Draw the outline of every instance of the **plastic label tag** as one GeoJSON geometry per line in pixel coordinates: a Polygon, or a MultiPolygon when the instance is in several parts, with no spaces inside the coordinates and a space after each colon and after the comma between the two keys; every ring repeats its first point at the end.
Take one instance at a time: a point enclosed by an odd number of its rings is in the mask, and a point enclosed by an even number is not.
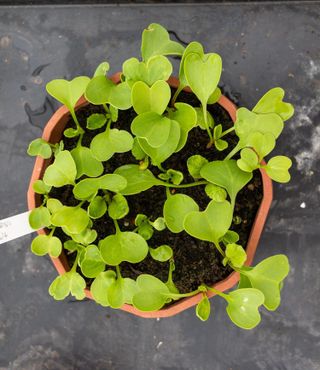
{"type": "Polygon", "coordinates": [[[30,227],[28,219],[30,212],[28,211],[2,220],[0,220],[0,244],[13,240],[25,235],[26,235],[36,231],[30,227]]]}

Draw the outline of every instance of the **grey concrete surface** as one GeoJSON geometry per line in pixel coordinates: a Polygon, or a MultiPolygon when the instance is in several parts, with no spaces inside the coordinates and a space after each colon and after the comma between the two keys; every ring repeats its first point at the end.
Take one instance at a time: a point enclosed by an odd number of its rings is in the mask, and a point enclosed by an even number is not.
{"type": "Polygon", "coordinates": [[[272,254],[287,253],[291,264],[291,271],[282,293],[283,301],[277,312],[262,311],[262,323],[253,331],[243,331],[230,323],[224,311],[225,303],[217,298],[212,301],[212,315],[207,323],[199,322],[191,308],[173,319],[145,320],[122,312],[100,307],[91,302],[54,302],[46,291],[56,272],[48,259],[32,256],[29,246],[32,236],[27,236],[1,246],[0,273],[0,370],[98,370],[102,369],[135,370],[320,370],[320,236],[319,223],[320,209],[320,3],[286,4],[241,4],[154,6],[84,6],[0,7],[0,219],[26,210],[26,191],[34,161],[25,154],[29,141],[38,136],[57,104],[46,98],[45,85],[51,79],[61,77],[71,78],[79,74],[91,74],[99,61],[108,60],[115,73],[127,57],[138,55],[141,30],[151,22],[158,22],[176,32],[184,41],[199,40],[208,49],[220,53],[224,61],[223,81],[238,98],[240,104],[251,107],[264,92],[275,86],[282,86],[287,91],[287,98],[296,106],[296,114],[287,124],[278,144],[277,152],[287,154],[293,159],[292,182],[287,185],[276,185],[273,206],[254,262],[272,254]]]}

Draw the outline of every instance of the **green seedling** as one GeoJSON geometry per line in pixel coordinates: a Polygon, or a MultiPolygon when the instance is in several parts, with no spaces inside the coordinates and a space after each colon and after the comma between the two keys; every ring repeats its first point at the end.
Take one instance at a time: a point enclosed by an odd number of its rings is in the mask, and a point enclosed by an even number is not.
{"type": "Polygon", "coordinates": [[[231,126],[218,121],[213,105],[223,99],[219,84],[222,67],[221,57],[215,53],[205,53],[203,45],[194,41],[184,47],[171,39],[167,30],[154,22],[142,33],[141,60],[133,57],[123,62],[119,84],[108,77],[110,66],[106,60],[97,66],[92,78],[81,76],[70,80],[53,80],[47,84],[47,92],[66,106],[75,125],[66,129],[60,142],[51,143],[39,137],[29,144],[28,154],[48,160],[42,177],[31,185],[39,200],[38,207],[30,212],[29,223],[35,230],[44,229],[32,240],[31,249],[35,255],[57,258],[64,252],[73,263],[71,270],[56,278],[48,289],[53,299],[62,300],[70,294],[80,300],[85,298],[87,288],[97,304],[116,309],[128,304],[141,311],[156,311],[180,299],[197,295],[196,316],[204,322],[209,318],[211,309],[209,296],[213,294],[226,300],[226,313],[234,324],[245,329],[253,329],[261,320],[259,309],[262,305],[271,312],[280,306],[282,283],[290,271],[286,256],[277,255],[264,259],[255,266],[249,266],[242,233],[234,231],[244,220],[238,206],[239,194],[252,179],[254,171],[261,170],[273,180],[284,183],[290,180],[291,160],[283,155],[270,156],[284,127],[284,122],[294,114],[292,105],[284,101],[284,92],[279,86],[269,90],[252,109],[241,107],[236,110],[236,122],[231,126]],[[203,262],[214,260],[223,268],[235,270],[240,276],[239,287],[227,294],[202,283],[196,290],[179,293],[177,279],[181,277],[181,251],[189,246],[170,242],[172,235],[183,234],[195,243],[205,241],[213,258],[203,262]],[[180,57],[179,84],[175,91],[170,85],[173,68],[169,56],[180,57]],[[83,95],[92,106],[86,112],[86,120],[79,122],[76,113],[76,104],[83,95]],[[167,277],[162,280],[150,274],[146,274],[146,260],[156,267],[168,269],[167,277]],[[142,193],[156,187],[160,190],[151,194],[149,207],[143,208],[149,195],[142,193]],[[187,87],[192,94],[191,104],[186,103],[182,90],[187,87]],[[133,200],[142,200],[140,209],[132,209],[133,200]],[[125,277],[129,268],[137,275],[135,279],[125,277]],[[160,203],[160,214],[155,214],[158,207],[152,205],[160,203]],[[202,149],[201,134],[206,143],[202,149]]]}

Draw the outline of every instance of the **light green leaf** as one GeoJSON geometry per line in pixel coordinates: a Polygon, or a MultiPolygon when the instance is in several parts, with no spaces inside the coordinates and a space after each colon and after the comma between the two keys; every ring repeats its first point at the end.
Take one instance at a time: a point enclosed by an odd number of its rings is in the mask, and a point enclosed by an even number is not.
{"type": "Polygon", "coordinates": [[[187,164],[188,170],[190,174],[194,179],[198,179],[201,178],[200,171],[203,166],[208,163],[208,160],[202,156],[200,155],[194,155],[190,157],[189,157],[187,161],[187,164]]]}
{"type": "Polygon", "coordinates": [[[78,129],[70,128],[66,128],[68,129],[64,130],[63,135],[68,138],[73,138],[79,136],[80,133],[78,129]]]}
{"type": "Polygon", "coordinates": [[[291,178],[290,174],[288,170],[292,166],[292,162],[289,157],[283,156],[275,156],[269,160],[266,166],[264,166],[265,169],[269,177],[275,181],[282,183],[284,183],[289,182],[291,178]]]}
{"type": "Polygon", "coordinates": [[[155,185],[161,185],[162,181],[159,180],[153,175],[151,171],[147,169],[145,170],[140,170],[139,165],[131,164],[125,165],[120,167],[116,169],[114,173],[119,175],[123,177],[127,180],[127,185],[124,189],[120,190],[121,194],[126,195],[131,195],[139,193],[148,189],[155,185]]]}
{"type": "Polygon", "coordinates": [[[87,123],[86,127],[90,130],[94,130],[102,127],[106,124],[107,120],[107,118],[105,114],[97,113],[93,113],[95,114],[91,114],[87,119],[87,123]]]}
{"type": "Polygon", "coordinates": [[[35,230],[37,230],[51,225],[51,216],[49,211],[46,207],[42,206],[39,207],[34,209],[30,212],[29,217],[29,223],[31,227],[35,230]]]}
{"type": "Polygon", "coordinates": [[[85,248],[85,250],[83,258],[81,262],[81,270],[84,276],[88,277],[89,278],[93,278],[97,277],[100,273],[104,271],[105,267],[105,263],[102,259],[100,252],[97,246],[95,245],[90,245],[85,248]]]}
{"type": "Polygon", "coordinates": [[[102,272],[95,278],[91,285],[91,286],[90,290],[95,301],[99,304],[106,307],[109,306],[108,295],[108,291],[111,285],[115,282],[116,276],[115,272],[111,270],[107,270],[109,271],[102,272]]]}
{"type": "MultiPolygon", "coordinates": [[[[194,111],[195,109],[197,115],[197,119],[196,126],[199,126],[202,130],[206,130],[205,115],[204,117],[203,109],[198,107],[194,108],[194,111]]],[[[213,118],[211,114],[207,111],[206,113],[208,126],[212,128],[214,127],[215,123],[213,118]]]]}
{"type": "Polygon", "coordinates": [[[170,293],[168,288],[165,283],[153,276],[145,274],[138,275],[136,282],[138,291],[133,296],[132,303],[134,307],[141,311],[154,311],[158,310],[163,307],[167,300],[170,293]]]}
{"type": "Polygon", "coordinates": [[[171,120],[158,114],[154,112],[149,112],[140,114],[132,121],[131,128],[132,133],[138,137],[146,139],[147,143],[154,148],[160,147],[166,143],[168,139],[170,133],[171,127],[171,120]]]}
{"type": "Polygon", "coordinates": [[[90,145],[90,149],[95,158],[101,161],[106,161],[110,159],[115,153],[123,153],[131,150],[133,145],[133,139],[130,133],[125,130],[111,129],[111,130],[99,134],[94,137],[90,145]]]}
{"type": "Polygon", "coordinates": [[[199,319],[203,321],[207,321],[210,315],[211,308],[209,299],[208,298],[206,294],[203,294],[203,296],[200,302],[197,304],[196,309],[196,314],[199,319]]]}
{"type": "Polygon", "coordinates": [[[237,164],[239,168],[243,171],[247,172],[251,172],[260,167],[259,163],[259,159],[257,155],[253,149],[249,148],[245,148],[241,150],[240,155],[241,158],[237,160],[237,164]]]}
{"type": "Polygon", "coordinates": [[[48,186],[61,187],[65,185],[69,184],[73,185],[74,184],[77,172],[76,165],[74,161],[72,156],[69,151],[62,151],[57,154],[53,163],[53,164],[49,165],[45,171],[43,179],[44,183],[48,186]]]}
{"type": "Polygon", "coordinates": [[[52,216],[51,221],[54,226],[64,227],[69,233],[74,234],[78,234],[82,232],[87,226],[89,222],[89,217],[84,209],[79,207],[75,207],[63,206],[56,211],[52,216]]]}
{"type": "Polygon", "coordinates": [[[42,180],[36,180],[32,185],[32,187],[35,193],[40,194],[48,194],[50,192],[51,188],[51,186],[47,186],[42,180]]]}
{"type": "Polygon", "coordinates": [[[217,149],[217,150],[221,151],[225,150],[228,146],[228,142],[224,140],[220,139],[220,138],[222,134],[222,126],[221,124],[214,126],[214,136],[213,134],[214,140],[214,144],[217,149]]]}
{"type": "Polygon", "coordinates": [[[90,221],[88,227],[78,234],[70,234],[73,240],[74,241],[81,244],[86,246],[92,243],[96,240],[97,236],[97,234],[96,230],[91,229],[90,226],[91,228],[90,221]]]}
{"type": "Polygon", "coordinates": [[[96,69],[94,74],[93,77],[100,76],[106,76],[108,71],[109,71],[110,67],[109,63],[107,62],[101,62],[96,69]]]}
{"type": "Polygon", "coordinates": [[[234,231],[230,230],[228,230],[224,236],[223,236],[221,240],[225,245],[235,243],[239,241],[239,234],[234,231]]]}
{"type": "Polygon", "coordinates": [[[181,90],[185,87],[188,86],[188,83],[185,76],[184,65],[185,60],[188,55],[196,53],[202,56],[204,55],[204,51],[202,45],[198,42],[192,41],[194,42],[189,43],[185,49],[180,63],[179,76],[179,80],[180,84],[179,86],[179,90],[181,90]]]}
{"type": "Polygon", "coordinates": [[[161,116],[167,107],[171,96],[171,92],[169,84],[166,81],[160,80],[157,81],[150,87],[145,83],[141,81],[136,82],[132,87],[131,94],[132,104],[134,109],[137,114],[140,114],[148,112],[154,112],[161,116]]]}
{"type": "Polygon", "coordinates": [[[149,248],[149,251],[152,258],[157,261],[161,262],[165,262],[169,260],[173,256],[173,252],[171,247],[167,245],[162,245],[156,248],[149,248]]]}
{"type": "Polygon", "coordinates": [[[111,307],[116,309],[121,307],[124,303],[128,303],[131,304],[133,295],[136,291],[136,285],[135,281],[129,278],[118,278],[110,287],[108,290],[108,300],[111,307]]]}
{"type": "Polygon", "coordinates": [[[142,57],[144,61],[148,61],[152,57],[156,55],[183,55],[184,47],[180,44],[174,41],[171,41],[168,33],[166,29],[159,24],[155,23],[151,23],[146,30],[144,30],[142,34],[141,53],[142,57]]]}
{"type": "Polygon", "coordinates": [[[208,196],[208,197],[217,202],[221,202],[225,201],[227,197],[227,193],[225,189],[213,184],[207,184],[205,187],[205,191],[208,196]]]}
{"type": "Polygon", "coordinates": [[[131,232],[119,232],[116,234],[110,235],[105,238],[99,242],[100,249],[103,260],[109,265],[114,266],[118,265],[122,262],[125,261],[133,263],[137,263],[141,261],[145,258],[148,253],[148,246],[144,238],[138,234],[131,232]]]}
{"type": "Polygon", "coordinates": [[[279,87],[271,89],[261,98],[253,109],[253,112],[258,113],[266,114],[267,113],[276,113],[281,117],[283,121],[285,121],[292,117],[294,113],[294,107],[289,103],[283,102],[283,100],[285,93],[283,89],[279,87]]]}
{"type": "Polygon", "coordinates": [[[218,102],[222,94],[220,89],[218,86],[210,96],[208,100],[208,104],[214,104],[218,102]]]}
{"type": "Polygon", "coordinates": [[[76,165],[77,171],[77,179],[82,176],[86,175],[90,177],[96,177],[101,175],[104,169],[102,163],[95,158],[89,148],[81,146],[79,146],[70,151],[76,165]]]}
{"type": "Polygon", "coordinates": [[[129,212],[129,207],[126,198],[121,194],[119,193],[114,195],[110,204],[109,205],[108,209],[108,213],[111,218],[115,220],[120,219],[126,216],[129,212]]]}
{"type": "Polygon", "coordinates": [[[90,217],[90,218],[97,219],[101,217],[105,214],[107,210],[107,206],[106,202],[103,197],[99,196],[95,196],[91,201],[88,207],[88,213],[90,217]]]}
{"type": "Polygon", "coordinates": [[[200,210],[198,204],[190,197],[184,194],[176,194],[169,197],[165,202],[163,211],[166,224],[169,230],[174,233],[178,233],[184,230],[184,221],[187,215],[191,212],[200,210]]]}
{"type": "Polygon", "coordinates": [[[242,171],[237,165],[236,160],[226,160],[222,161],[214,161],[207,164],[201,169],[200,173],[203,178],[212,183],[226,189],[229,195],[231,200],[231,204],[234,205],[237,193],[251,180],[253,174],[242,171]]]}
{"type": "Polygon", "coordinates": [[[67,297],[71,293],[77,300],[81,300],[86,297],[84,290],[86,286],[85,280],[81,276],[81,275],[76,272],[71,271],[57,277],[51,284],[49,288],[49,293],[54,299],[58,300],[62,300],[67,297]]]}
{"type": "Polygon", "coordinates": [[[227,244],[225,252],[225,257],[223,260],[223,265],[225,266],[229,263],[238,268],[243,266],[244,262],[246,261],[247,257],[246,253],[242,246],[234,243],[230,243],[232,244],[227,244]]]}
{"type": "Polygon", "coordinates": [[[275,138],[273,134],[268,132],[264,133],[256,132],[254,132],[248,135],[247,142],[248,146],[252,147],[258,155],[259,157],[259,162],[274,149],[275,145],[275,138]]]}
{"type": "Polygon", "coordinates": [[[219,203],[212,200],[208,205],[205,211],[201,212],[195,211],[188,213],[184,219],[184,228],[187,233],[196,238],[207,241],[212,242],[217,245],[219,243],[219,239],[226,233],[230,226],[232,221],[232,208],[229,202],[225,201],[219,203]]]}
{"type": "Polygon", "coordinates": [[[58,199],[53,198],[49,198],[47,201],[46,205],[51,214],[53,214],[57,212],[63,205],[58,199]]]}
{"type": "Polygon", "coordinates": [[[250,288],[240,289],[230,292],[227,300],[228,304],[226,310],[228,315],[233,323],[241,328],[249,330],[252,329],[260,323],[261,317],[258,308],[263,304],[264,300],[264,296],[259,290],[250,288]]]}
{"type": "Polygon", "coordinates": [[[170,169],[163,173],[159,174],[158,177],[163,180],[167,182],[171,182],[173,184],[178,185],[182,182],[184,177],[182,172],[171,169],[170,169]]]}
{"type": "Polygon", "coordinates": [[[153,222],[151,222],[149,221],[152,226],[153,226],[155,230],[159,231],[163,231],[166,227],[165,219],[163,217],[159,217],[153,222]]]}
{"type": "Polygon", "coordinates": [[[30,156],[39,156],[45,159],[46,159],[50,158],[52,154],[52,150],[50,145],[48,142],[41,138],[36,138],[38,139],[33,140],[29,145],[27,152],[30,156]]]}
{"type": "Polygon", "coordinates": [[[31,250],[35,255],[42,256],[46,254],[48,254],[52,257],[57,258],[61,254],[62,248],[62,243],[57,237],[49,235],[39,235],[33,239],[31,246],[31,250]]]}
{"type": "Polygon", "coordinates": [[[153,236],[154,230],[151,223],[146,215],[141,214],[137,214],[136,218],[135,219],[135,225],[137,226],[137,230],[138,234],[142,236],[145,240],[148,240],[153,236]]]}
{"type": "Polygon", "coordinates": [[[132,153],[136,160],[143,160],[146,156],[146,154],[142,149],[138,141],[138,139],[139,138],[135,137],[133,142],[132,153]]]}

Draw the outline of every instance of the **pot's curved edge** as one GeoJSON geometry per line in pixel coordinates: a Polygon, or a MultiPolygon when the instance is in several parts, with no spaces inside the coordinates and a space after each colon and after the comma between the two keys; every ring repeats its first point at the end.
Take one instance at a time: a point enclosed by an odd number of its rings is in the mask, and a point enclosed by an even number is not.
{"type": "MultiPolygon", "coordinates": [[[[260,169],[263,186],[263,197],[252,227],[246,249],[247,253],[247,260],[245,264],[248,265],[252,263],[259,240],[272,202],[273,196],[272,182],[263,169],[260,169]]],[[[122,310],[144,318],[157,318],[173,316],[197,304],[201,299],[202,295],[200,293],[192,297],[185,298],[170,306],[157,311],[147,312],[139,311],[131,305],[127,304],[121,307],[122,310]]],[[[49,160],[45,160],[37,156],[30,181],[27,196],[29,210],[35,208],[37,201],[40,197],[34,191],[32,187],[33,182],[42,177],[45,169],[49,165],[49,160]]],[[[52,132],[54,127],[62,120],[69,118],[69,111],[64,105],[56,111],[48,122],[43,132],[42,138],[48,141],[52,140],[52,132]]],[[[225,279],[213,285],[217,290],[224,291],[232,288],[239,280],[239,273],[233,272],[225,279]]],[[[51,258],[52,261],[57,271],[60,275],[70,270],[65,254],[63,253],[57,258],[51,258]]],[[[222,95],[218,102],[228,113],[234,123],[236,119],[236,107],[227,97],[222,95]]],[[[179,84],[179,80],[175,77],[170,77],[168,82],[173,88],[177,88],[179,84]]],[[[111,80],[116,83],[120,82],[121,71],[111,76],[111,80]]],[[[77,109],[87,103],[83,96],[78,102],[76,106],[77,109]]],[[[92,299],[92,295],[89,289],[85,289],[86,298],[92,299]]],[[[46,234],[46,230],[43,229],[36,231],[40,234],[46,234]]],[[[208,297],[215,296],[214,292],[207,292],[208,297]]],[[[189,88],[184,89],[190,92],[189,88]]]]}

